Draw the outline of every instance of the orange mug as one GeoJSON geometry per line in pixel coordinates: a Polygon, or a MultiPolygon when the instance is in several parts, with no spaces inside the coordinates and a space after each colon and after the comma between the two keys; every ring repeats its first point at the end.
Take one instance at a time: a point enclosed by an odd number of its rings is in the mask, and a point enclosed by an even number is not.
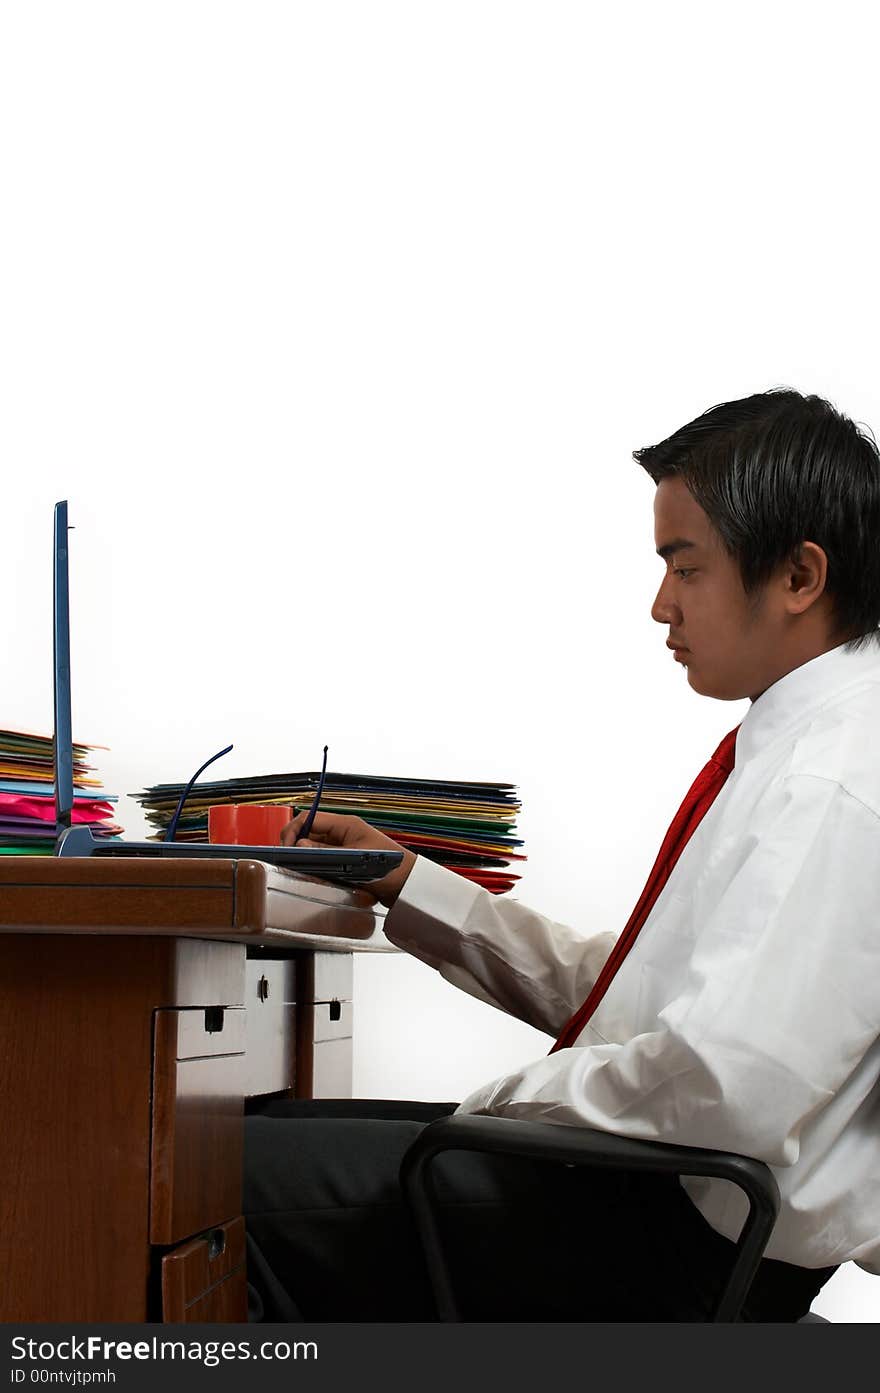
{"type": "Polygon", "coordinates": [[[293,818],[292,808],[288,805],[237,804],[211,805],[208,811],[208,843],[231,845],[279,845],[281,829],[293,818]]]}

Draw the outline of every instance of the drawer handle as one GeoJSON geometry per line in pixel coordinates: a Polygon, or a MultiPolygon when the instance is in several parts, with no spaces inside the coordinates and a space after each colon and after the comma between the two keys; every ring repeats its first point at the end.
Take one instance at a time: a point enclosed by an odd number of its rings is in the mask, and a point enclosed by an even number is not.
{"type": "Polygon", "coordinates": [[[341,1018],[341,1004],[339,1000],[333,999],[329,1004],[329,1017],[330,1021],[339,1021],[341,1018]]]}
{"type": "Polygon", "coordinates": [[[205,1007],[205,1029],[206,1033],[217,1033],[222,1032],[224,1025],[224,1016],[225,1008],[219,1006],[205,1007]]]}
{"type": "Polygon", "coordinates": [[[226,1233],[221,1229],[216,1229],[210,1232],[207,1237],[208,1245],[208,1256],[209,1260],[213,1260],[222,1255],[226,1247],[226,1233]]]}

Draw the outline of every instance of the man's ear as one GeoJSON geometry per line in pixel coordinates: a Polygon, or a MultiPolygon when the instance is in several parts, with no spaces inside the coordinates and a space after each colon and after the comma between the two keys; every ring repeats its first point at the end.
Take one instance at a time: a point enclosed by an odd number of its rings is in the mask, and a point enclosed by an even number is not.
{"type": "Polygon", "coordinates": [[[794,550],[785,567],[783,577],[785,588],[785,604],[789,614],[800,614],[806,612],[825,592],[828,565],[826,554],[822,547],[812,541],[804,541],[794,550]]]}

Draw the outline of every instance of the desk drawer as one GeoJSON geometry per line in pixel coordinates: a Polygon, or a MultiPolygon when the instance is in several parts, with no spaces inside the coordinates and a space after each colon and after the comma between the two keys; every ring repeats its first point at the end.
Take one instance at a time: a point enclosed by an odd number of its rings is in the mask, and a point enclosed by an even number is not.
{"type": "Polygon", "coordinates": [[[243,1218],[238,1218],[182,1245],[162,1259],[162,1312],[165,1323],[200,1322],[245,1322],[247,1318],[247,1293],[245,1259],[245,1227],[243,1218]]]}
{"type": "Polygon", "coordinates": [[[347,953],[316,952],[304,960],[298,977],[296,1097],[350,1097],[352,1085],[352,955],[347,953]]]}
{"type": "Polygon", "coordinates": [[[295,963],[291,960],[274,960],[263,958],[248,959],[246,985],[247,1035],[246,1095],[251,1096],[290,1091],[294,1085],[296,1008],[295,1003],[295,963]]]}
{"type": "Polygon", "coordinates": [[[313,1098],[348,1098],[352,1097],[353,1071],[352,1037],[345,1037],[317,1042],[314,1047],[312,1094],[313,1098]]]}
{"type": "Polygon", "coordinates": [[[222,1012],[222,1029],[210,1029],[220,1022],[209,1010],[160,1010],[154,1013],[154,1058],[150,1185],[150,1242],[168,1245],[234,1218],[241,1208],[244,1073],[244,1008],[228,1008],[222,1012]]]}
{"type": "Polygon", "coordinates": [[[176,1011],[177,1025],[175,1045],[176,1058],[181,1061],[211,1056],[244,1054],[245,1050],[246,1028],[246,1011],[242,1008],[209,1007],[202,1009],[191,1009],[176,1011]]]}
{"type": "Polygon", "coordinates": [[[350,1097],[352,1093],[353,1059],[353,1008],[351,1002],[316,1002],[314,1008],[314,1054],[312,1087],[314,1098],[350,1097]]]}
{"type": "Polygon", "coordinates": [[[317,951],[314,955],[313,999],[317,1001],[338,1000],[351,1000],[353,995],[353,955],[349,953],[334,953],[317,951]]]}
{"type": "Polygon", "coordinates": [[[325,1041],[353,1037],[353,1007],[351,1002],[315,1002],[314,1009],[314,1039],[316,1044],[325,1041]]]}

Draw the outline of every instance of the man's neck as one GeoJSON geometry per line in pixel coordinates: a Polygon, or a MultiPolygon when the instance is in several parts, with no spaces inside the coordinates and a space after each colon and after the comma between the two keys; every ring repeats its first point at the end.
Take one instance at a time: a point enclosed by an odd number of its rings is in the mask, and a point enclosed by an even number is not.
{"type": "Polygon", "coordinates": [[[774,666],[774,674],[764,684],[759,692],[749,698],[751,702],[755,702],[772,686],[793,671],[827,652],[841,646],[848,641],[847,637],[826,632],[810,640],[801,639],[796,646],[792,646],[791,652],[781,658],[774,666]]]}

